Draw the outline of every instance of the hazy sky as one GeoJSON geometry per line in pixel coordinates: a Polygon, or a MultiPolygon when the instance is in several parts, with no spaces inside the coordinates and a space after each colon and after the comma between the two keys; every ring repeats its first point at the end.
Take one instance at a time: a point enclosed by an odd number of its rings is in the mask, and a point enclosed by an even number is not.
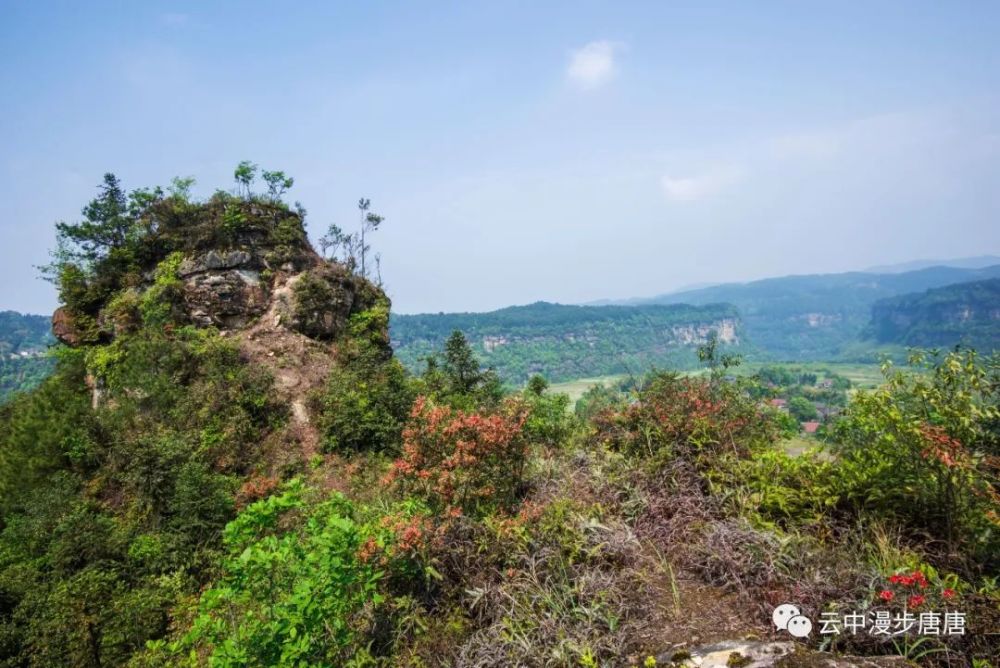
{"type": "Polygon", "coordinates": [[[400,312],[483,310],[542,299],[563,302],[650,295],[691,283],[846,270],[920,258],[1000,253],[1000,2],[616,2],[182,3],[0,2],[0,308],[47,313],[55,304],[54,292],[32,267],[45,261],[55,220],[74,220],[106,171],[115,171],[129,187],[164,184],[177,174],[197,177],[199,195],[232,184],[232,168],[243,158],[292,174],[314,238],[332,221],[350,229],[362,194],[387,221],[374,238],[394,307],[400,312]]]}

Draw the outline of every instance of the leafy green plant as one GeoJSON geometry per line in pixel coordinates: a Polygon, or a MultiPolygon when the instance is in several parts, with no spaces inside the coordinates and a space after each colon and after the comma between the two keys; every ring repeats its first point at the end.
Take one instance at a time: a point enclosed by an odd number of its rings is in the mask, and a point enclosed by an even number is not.
{"type": "Polygon", "coordinates": [[[973,351],[961,351],[940,355],[916,352],[910,357],[916,371],[908,373],[885,366],[886,383],[879,389],[855,395],[836,431],[840,492],[859,512],[876,510],[902,519],[914,530],[929,531],[947,543],[950,552],[962,551],[975,559],[995,563],[1000,512],[997,476],[989,461],[999,452],[995,426],[1000,418],[1000,385],[996,384],[1000,357],[981,358],[973,351]]]}
{"type": "Polygon", "coordinates": [[[211,666],[261,666],[352,665],[367,656],[367,635],[371,629],[370,606],[377,606],[384,600],[378,590],[382,574],[378,562],[358,556],[366,536],[363,526],[354,519],[354,510],[345,498],[337,496],[317,504],[307,504],[303,486],[293,480],[282,493],[251,505],[225,529],[224,542],[228,555],[222,565],[224,576],[201,596],[192,628],[174,648],[178,654],[190,649],[192,659],[201,651],[207,652],[211,666]]]}

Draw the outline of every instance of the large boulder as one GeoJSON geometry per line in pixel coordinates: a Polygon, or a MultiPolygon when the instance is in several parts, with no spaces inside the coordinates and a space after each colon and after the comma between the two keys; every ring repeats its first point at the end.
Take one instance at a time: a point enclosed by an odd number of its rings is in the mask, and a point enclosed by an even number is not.
{"type": "Polygon", "coordinates": [[[81,341],[81,335],[76,326],[74,318],[72,314],[65,306],[61,306],[53,313],[52,320],[52,331],[54,336],[61,342],[69,346],[77,346],[81,341]]]}

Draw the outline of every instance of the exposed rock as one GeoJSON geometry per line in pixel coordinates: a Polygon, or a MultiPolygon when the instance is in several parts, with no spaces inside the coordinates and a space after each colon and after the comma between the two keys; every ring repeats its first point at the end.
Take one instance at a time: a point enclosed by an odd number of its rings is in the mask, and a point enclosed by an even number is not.
{"type": "Polygon", "coordinates": [[[221,328],[237,329],[245,326],[254,318],[260,315],[268,308],[268,293],[261,281],[259,272],[241,269],[222,269],[190,274],[184,279],[183,298],[186,312],[194,323],[204,326],[214,325],[221,328]]]}
{"type": "Polygon", "coordinates": [[[717,337],[719,342],[725,344],[739,344],[736,319],[725,318],[712,323],[696,325],[686,325],[674,326],[669,333],[674,343],[682,345],[705,345],[713,332],[717,337]]]}
{"type": "MultiPolygon", "coordinates": [[[[299,215],[284,208],[253,203],[205,204],[182,226],[168,218],[162,222],[160,243],[182,254],[174,272],[178,282],[159,292],[156,298],[169,301],[174,322],[216,327],[226,334],[246,330],[266,315],[270,326],[297,332],[317,341],[331,342],[344,333],[351,314],[374,306],[385,294],[365,278],[355,276],[342,265],[322,259],[310,246],[299,215]]],[[[139,305],[156,282],[166,255],[165,251],[141,273],[142,278],[83,315],[60,307],[51,321],[56,338],[70,346],[109,341],[142,325],[139,305]]]]}
{"type": "Polygon", "coordinates": [[[248,268],[257,264],[250,252],[243,250],[236,250],[225,252],[210,251],[194,257],[186,258],[182,262],[178,270],[178,274],[182,279],[194,274],[223,269],[248,268]]]}
{"type": "Polygon", "coordinates": [[[812,650],[794,642],[726,641],[687,650],[676,650],[657,657],[658,664],[692,668],[892,668],[902,668],[913,665],[904,658],[896,656],[866,657],[844,656],[812,650]]]}
{"type": "Polygon", "coordinates": [[[282,323],[294,330],[317,340],[332,340],[345,331],[351,314],[374,306],[376,294],[369,282],[362,281],[338,267],[329,264],[316,267],[293,277],[288,283],[291,293],[285,292],[281,298],[278,313],[282,323]]]}
{"type": "Polygon", "coordinates": [[[66,307],[60,307],[53,313],[52,320],[52,331],[54,336],[63,343],[69,346],[74,346],[79,345],[81,338],[80,332],[77,330],[73,316],[66,307]]]}

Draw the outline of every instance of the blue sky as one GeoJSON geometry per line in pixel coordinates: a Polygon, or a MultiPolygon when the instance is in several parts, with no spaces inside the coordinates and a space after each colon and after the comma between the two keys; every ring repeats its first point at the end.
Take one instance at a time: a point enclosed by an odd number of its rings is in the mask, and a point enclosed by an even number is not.
{"type": "Polygon", "coordinates": [[[350,228],[359,196],[369,197],[386,222],[373,241],[382,254],[388,291],[399,312],[483,310],[541,299],[565,302],[652,295],[686,284],[855,269],[905,260],[1000,253],[1000,6],[994,2],[751,2],[157,3],[2,2],[0,6],[0,296],[0,308],[47,313],[55,304],[54,293],[32,267],[45,261],[55,220],[74,220],[106,171],[115,171],[129,187],[165,184],[175,175],[196,176],[200,195],[231,184],[232,169],[242,158],[292,174],[314,238],[331,222],[350,228]]]}

